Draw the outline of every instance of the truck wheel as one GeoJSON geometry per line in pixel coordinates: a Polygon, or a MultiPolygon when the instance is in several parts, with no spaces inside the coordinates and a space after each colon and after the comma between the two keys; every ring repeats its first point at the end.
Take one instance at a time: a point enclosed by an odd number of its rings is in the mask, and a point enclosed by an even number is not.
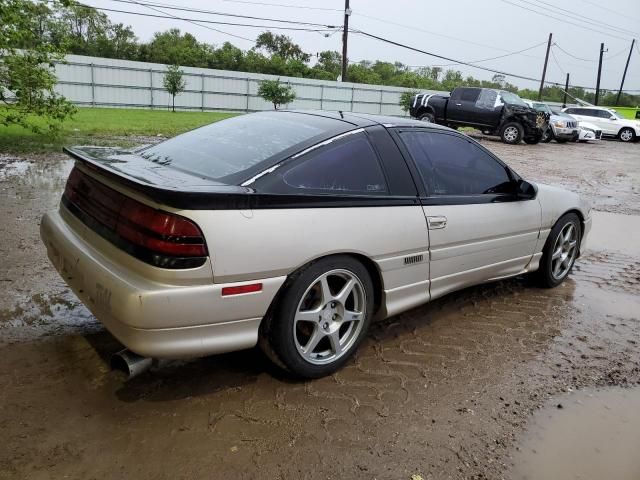
{"type": "Polygon", "coordinates": [[[435,123],[435,118],[433,114],[427,112],[422,114],[418,117],[419,122],[420,121],[422,121],[428,123],[435,123]]]}
{"type": "Polygon", "coordinates": [[[500,131],[500,136],[503,142],[509,144],[519,144],[523,137],[523,128],[519,123],[515,122],[509,122],[502,127],[500,131]]]}

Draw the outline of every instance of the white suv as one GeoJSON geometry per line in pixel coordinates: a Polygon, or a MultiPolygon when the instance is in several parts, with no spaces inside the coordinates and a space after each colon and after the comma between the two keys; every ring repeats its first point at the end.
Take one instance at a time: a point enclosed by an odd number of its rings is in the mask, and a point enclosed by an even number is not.
{"type": "Polygon", "coordinates": [[[626,119],[622,117],[614,109],[592,106],[587,107],[567,107],[561,111],[571,115],[580,121],[585,121],[594,124],[601,129],[603,136],[614,136],[625,142],[636,141],[640,136],[640,122],[636,120],[626,119]]]}

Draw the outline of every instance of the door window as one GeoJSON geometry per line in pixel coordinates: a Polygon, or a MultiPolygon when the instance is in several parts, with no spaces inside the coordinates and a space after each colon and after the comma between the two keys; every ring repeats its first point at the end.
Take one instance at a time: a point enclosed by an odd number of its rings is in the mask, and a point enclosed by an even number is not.
{"type": "Polygon", "coordinates": [[[475,102],[478,98],[480,94],[480,90],[478,89],[464,89],[461,96],[461,100],[464,101],[475,102]]]}
{"type": "Polygon", "coordinates": [[[310,151],[289,164],[277,169],[272,173],[262,178],[260,190],[272,193],[320,193],[370,195],[379,195],[388,193],[387,183],[377,156],[364,132],[349,135],[329,144],[310,151]]]}
{"type": "Polygon", "coordinates": [[[416,163],[422,176],[429,195],[471,195],[512,193],[513,187],[505,166],[492,157],[471,141],[461,136],[442,133],[427,132],[406,131],[399,133],[402,139],[416,163]]]}

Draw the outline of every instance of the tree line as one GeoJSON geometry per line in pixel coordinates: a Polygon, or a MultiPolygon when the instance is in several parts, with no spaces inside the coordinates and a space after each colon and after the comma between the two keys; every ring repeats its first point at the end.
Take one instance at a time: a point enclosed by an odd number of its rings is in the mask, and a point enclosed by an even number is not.
{"type": "MultiPolygon", "coordinates": [[[[0,67],[0,85],[12,91],[6,65],[13,69],[14,78],[20,67],[21,59],[11,66],[11,57],[18,50],[40,52],[29,60],[33,65],[60,59],[59,55],[66,53],[176,65],[329,80],[337,80],[341,71],[341,54],[336,51],[324,51],[313,54],[306,52],[288,36],[265,31],[257,36],[254,47],[244,51],[228,41],[218,46],[199,41],[194,35],[175,29],[155,33],[149,42],[140,42],[129,25],[112,22],[103,12],[68,0],[0,0],[0,38],[0,54],[4,59],[4,67],[0,67]]],[[[517,93],[524,98],[537,98],[537,90],[521,89],[507,81],[503,75],[494,75],[491,80],[480,80],[470,76],[465,76],[458,70],[432,66],[413,68],[400,62],[378,61],[360,61],[348,66],[347,74],[349,82],[404,87],[414,90],[438,90],[449,91],[459,86],[473,86],[504,89],[517,93]]],[[[558,87],[544,87],[543,100],[562,102],[564,92],[558,87]]],[[[593,101],[594,93],[572,86],[568,91],[572,97],[593,101]]],[[[636,106],[640,104],[640,96],[623,93],[619,106],[636,106]]],[[[605,92],[601,104],[615,104],[615,92],[605,92]]],[[[50,87],[52,77],[40,70],[40,81],[50,87]]]]}

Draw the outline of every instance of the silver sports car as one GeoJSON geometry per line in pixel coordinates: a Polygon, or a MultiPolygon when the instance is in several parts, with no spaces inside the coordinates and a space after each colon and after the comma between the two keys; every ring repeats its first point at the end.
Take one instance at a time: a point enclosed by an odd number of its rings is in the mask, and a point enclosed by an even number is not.
{"type": "Polygon", "coordinates": [[[93,147],[72,147],[65,150],[76,160],[58,210],[45,214],[40,229],[50,260],[76,294],[115,337],[136,354],[145,358],[180,358],[201,356],[253,347],[258,343],[275,363],[299,377],[321,377],[342,367],[365,337],[372,320],[389,317],[464,287],[535,271],[543,286],[553,287],[564,281],[584,246],[591,224],[590,207],[576,194],[559,188],[527,182],[497,157],[469,137],[447,128],[408,119],[336,112],[282,111],[248,114],[211,124],[152,146],[132,151],[93,147]]]}

